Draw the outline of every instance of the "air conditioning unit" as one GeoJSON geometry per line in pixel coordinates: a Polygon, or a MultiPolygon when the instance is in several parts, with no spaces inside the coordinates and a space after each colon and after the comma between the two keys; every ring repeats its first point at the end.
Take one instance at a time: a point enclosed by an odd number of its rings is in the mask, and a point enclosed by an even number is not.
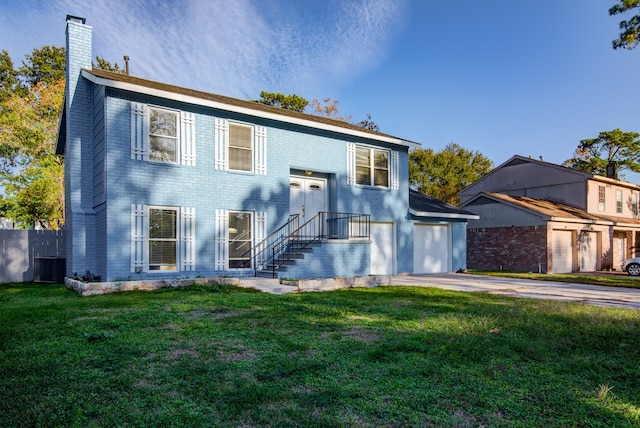
{"type": "Polygon", "coordinates": [[[34,257],[34,282],[63,283],[66,271],[66,259],[61,257],[34,257]]]}

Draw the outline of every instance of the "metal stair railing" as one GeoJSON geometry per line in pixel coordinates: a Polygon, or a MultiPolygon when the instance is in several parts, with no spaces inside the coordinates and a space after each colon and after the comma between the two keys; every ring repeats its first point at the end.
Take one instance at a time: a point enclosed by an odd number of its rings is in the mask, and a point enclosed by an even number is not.
{"type": "Polygon", "coordinates": [[[297,228],[290,227],[298,222],[299,218],[297,214],[290,216],[290,221],[264,240],[256,245],[254,253],[254,265],[256,274],[271,265],[272,277],[276,278],[276,271],[283,265],[291,261],[297,253],[302,252],[313,244],[328,239],[370,238],[370,214],[363,214],[328,212],[320,212],[312,218],[297,228]],[[289,229],[289,234],[285,233],[289,229]]]}

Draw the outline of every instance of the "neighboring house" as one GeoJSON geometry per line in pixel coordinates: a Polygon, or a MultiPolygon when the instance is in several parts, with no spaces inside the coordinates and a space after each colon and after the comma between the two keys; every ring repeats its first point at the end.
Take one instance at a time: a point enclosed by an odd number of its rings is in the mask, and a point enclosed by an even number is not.
{"type": "Polygon", "coordinates": [[[444,205],[425,205],[425,198],[409,197],[408,151],[419,144],[342,122],[92,68],[91,29],[82,18],[67,17],[67,86],[56,151],[65,157],[67,273],[90,271],[108,281],[127,278],[134,280],[196,277],[272,275],[291,278],[339,277],[453,271],[466,268],[466,223],[476,215],[444,205]]]}
{"type": "Polygon", "coordinates": [[[520,156],[514,156],[485,176],[461,191],[461,207],[479,215],[479,219],[470,221],[468,233],[468,268],[561,273],[606,270],[620,270],[622,261],[635,255],[635,250],[640,241],[640,221],[638,213],[640,186],[615,179],[590,174],[557,165],[520,156]]]}

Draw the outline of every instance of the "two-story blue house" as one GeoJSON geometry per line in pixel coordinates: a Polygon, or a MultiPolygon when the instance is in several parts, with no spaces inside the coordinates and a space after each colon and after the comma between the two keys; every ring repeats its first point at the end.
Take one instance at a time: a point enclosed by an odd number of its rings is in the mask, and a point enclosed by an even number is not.
{"type": "Polygon", "coordinates": [[[317,278],[455,271],[466,267],[466,221],[476,215],[417,194],[409,198],[408,151],[418,144],[348,123],[92,68],[92,28],[81,18],[67,17],[67,85],[58,138],[58,153],[65,156],[67,275],[89,271],[106,281],[225,276],[273,275],[290,278],[317,278]]]}

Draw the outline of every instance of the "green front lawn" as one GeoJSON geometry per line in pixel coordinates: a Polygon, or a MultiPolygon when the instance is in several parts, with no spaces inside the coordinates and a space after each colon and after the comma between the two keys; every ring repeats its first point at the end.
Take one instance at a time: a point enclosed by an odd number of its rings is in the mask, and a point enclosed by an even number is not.
{"type": "Polygon", "coordinates": [[[490,271],[468,270],[469,274],[494,276],[516,278],[537,280],[563,282],[601,285],[617,287],[640,288],[640,277],[634,277],[624,273],[612,274],[606,275],[595,273],[576,274],[578,273],[565,274],[526,273],[505,271],[490,271]]]}
{"type": "Polygon", "coordinates": [[[640,426],[640,311],[594,307],[577,304],[513,298],[477,293],[460,293],[431,288],[387,287],[282,295],[268,295],[230,287],[191,287],[80,298],[60,285],[0,284],[0,426],[164,426],[275,426],[342,426],[545,427],[556,426],[613,427],[640,426]]]}

